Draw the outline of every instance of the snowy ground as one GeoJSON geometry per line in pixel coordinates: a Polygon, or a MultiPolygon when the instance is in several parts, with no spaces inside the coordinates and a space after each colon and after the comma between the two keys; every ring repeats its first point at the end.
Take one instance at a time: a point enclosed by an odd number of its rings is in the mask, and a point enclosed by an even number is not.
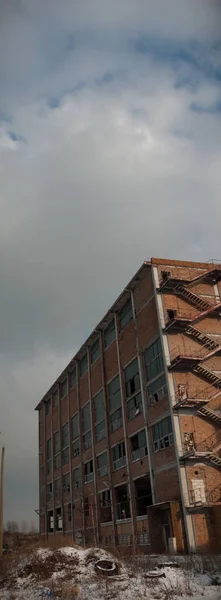
{"type": "Polygon", "coordinates": [[[205,559],[199,557],[172,559],[168,557],[151,557],[147,556],[135,557],[126,560],[116,559],[111,555],[100,549],[94,549],[84,550],[80,548],[65,547],[58,550],[42,549],[34,550],[32,554],[26,555],[9,565],[0,578],[0,600],[35,600],[49,597],[53,600],[110,600],[114,599],[121,600],[169,600],[186,599],[194,596],[194,600],[221,600],[221,586],[213,585],[215,573],[219,575],[219,564],[221,576],[221,558],[217,557],[205,559]],[[117,571],[114,576],[105,576],[97,572],[95,568],[96,560],[107,559],[116,562],[117,571]],[[165,566],[167,562],[169,566],[165,566]]]}

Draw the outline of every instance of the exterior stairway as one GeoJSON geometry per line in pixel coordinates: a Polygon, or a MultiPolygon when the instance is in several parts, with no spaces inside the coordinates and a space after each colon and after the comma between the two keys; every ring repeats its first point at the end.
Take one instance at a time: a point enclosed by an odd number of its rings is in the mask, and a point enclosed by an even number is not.
{"type": "Polygon", "coordinates": [[[195,372],[207,380],[213,385],[220,389],[221,387],[221,376],[217,375],[211,370],[207,367],[201,363],[197,363],[199,364],[194,365],[193,371],[195,372]]]}
{"type": "Polygon", "coordinates": [[[197,411],[199,415],[210,419],[217,423],[221,425],[221,411],[220,413],[213,410],[209,408],[205,405],[202,405],[197,411]]]}
{"type": "Polygon", "coordinates": [[[162,274],[162,279],[160,283],[160,289],[166,288],[168,287],[172,288],[178,281],[184,285],[189,285],[189,286],[202,280],[208,280],[213,283],[217,283],[221,278],[221,269],[219,265],[215,266],[211,266],[203,272],[195,276],[190,278],[186,278],[174,276],[168,271],[164,271],[162,274]]]}
{"type": "Polygon", "coordinates": [[[204,347],[211,351],[215,351],[221,348],[220,344],[207,334],[199,330],[191,325],[189,325],[185,331],[185,334],[189,335],[204,345],[204,347]]]}
{"type": "Polygon", "coordinates": [[[179,285],[175,287],[174,291],[176,294],[181,296],[187,300],[192,304],[202,311],[205,311],[211,308],[211,304],[203,300],[196,294],[192,292],[188,289],[181,285],[179,285]]]}

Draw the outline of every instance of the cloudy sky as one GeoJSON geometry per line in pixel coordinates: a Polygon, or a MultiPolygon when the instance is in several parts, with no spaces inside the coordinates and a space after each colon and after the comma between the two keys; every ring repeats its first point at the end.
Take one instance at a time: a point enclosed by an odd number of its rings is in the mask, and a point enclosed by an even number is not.
{"type": "Polygon", "coordinates": [[[221,257],[220,241],[221,91],[221,8],[218,0],[12,0],[0,0],[0,197],[1,201],[0,244],[1,294],[0,429],[6,445],[5,502],[5,519],[33,520],[38,503],[37,460],[37,415],[34,411],[35,405],[144,260],[151,256],[175,257],[181,259],[206,260],[221,257]]]}

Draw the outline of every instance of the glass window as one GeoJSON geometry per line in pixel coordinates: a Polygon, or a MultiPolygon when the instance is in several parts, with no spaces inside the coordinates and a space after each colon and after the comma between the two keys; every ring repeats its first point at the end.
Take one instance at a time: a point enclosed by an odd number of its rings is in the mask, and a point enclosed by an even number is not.
{"type": "Polygon", "coordinates": [[[62,426],[62,448],[66,448],[68,446],[69,442],[69,426],[67,422],[66,424],[62,426]]]}
{"type": "Polygon", "coordinates": [[[86,450],[91,447],[92,443],[92,441],[91,430],[90,430],[84,434],[83,437],[83,449],[86,450]]]}
{"type": "Polygon", "coordinates": [[[131,300],[130,298],[119,312],[119,319],[120,329],[122,330],[126,325],[133,317],[133,314],[131,300]]]}
{"type": "Polygon", "coordinates": [[[112,432],[116,430],[122,426],[122,409],[120,408],[110,414],[110,428],[111,432],[112,432]]]}
{"type": "Polygon", "coordinates": [[[100,340],[98,337],[97,340],[92,344],[91,349],[91,363],[93,364],[100,356],[100,340]]]}
{"type": "Polygon", "coordinates": [[[111,344],[113,340],[115,340],[116,335],[115,328],[115,320],[113,319],[108,326],[104,331],[104,347],[106,348],[111,344]]]}
{"type": "Polygon", "coordinates": [[[131,438],[131,453],[132,461],[133,461],[144,458],[147,454],[147,447],[146,434],[145,430],[142,430],[131,438]]]}
{"type": "Polygon", "coordinates": [[[70,473],[68,473],[63,476],[63,489],[64,493],[70,492],[70,473]]]}
{"type": "Polygon", "coordinates": [[[167,394],[167,388],[165,376],[163,375],[153,382],[153,383],[149,384],[147,388],[148,392],[148,402],[149,406],[151,406],[155,404],[165,397],[167,394]]]}
{"type": "Polygon", "coordinates": [[[59,498],[61,494],[61,478],[57,478],[59,479],[55,479],[54,484],[55,499],[59,499],[59,498]]]}
{"type": "Polygon", "coordinates": [[[69,463],[69,447],[65,448],[62,452],[62,464],[64,465],[68,463],[69,463]]]}
{"type": "Polygon", "coordinates": [[[47,495],[49,498],[50,499],[53,493],[53,485],[54,484],[51,483],[47,484],[47,489],[46,487],[47,495]]]}
{"type": "Polygon", "coordinates": [[[108,457],[107,452],[105,452],[103,453],[97,457],[98,476],[101,477],[107,475],[108,471],[108,457]]]}
{"type": "Polygon", "coordinates": [[[72,440],[74,440],[79,437],[79,422],[78,413],[71,418],[71,428],[72,440]]]}
{"type": "Polygon", "coordinates": [[[94,409],[95,423],[99,422],[100,421],[105,418],[105,403],[103,390],[101,390],[93,399],[94,409]]]}
{"type": "Polygon", "coordinates": [[[78,468],[74,469],[73,472],[73,484],[74,488],[78,488],[81,487],[81,471],[79,466],[78,468]]]}
{"type": "Polygon", "coordinates": [[[82,408],[81,412],[82,418],[82,431],[83,433],[91,429],[91,422],[90,407],[90,403],[88,403],[82,408]]]}
{"type": "Polygon", "coordinates": [[[108,384],[107,388],[108,390],[108,396],[109,408],[110,412],[115,410],[121,407],[121,399],[120,384],[119,375],[118,375],[108,384]]]}
{"type": "Polygon", "coordinates": [[[135,394],[132,398],[127,401],[127,408],[128,420],[132,420],[133,419],[141,413],[143,412],[142,400],[141,393],[135,394]]]}
{"type": "Polygon", "coordinates": [[[131,396],[140,390],[140,379],[139,374],[138,363],[137,359],[135,359],[125,368],[124,373],[125,377],[126,395],[127,398],[131,396]]]}
{"type": "Polygon", "coordinates": [[[74,457],[79,456],[80,452],[80,444],[79,437],[78,439],[72,442],[72,457],[74,457]]]}
{"type": "Polygon", "coordinates": [[[125,456],[125,444],[123,440],[122,442],[118,444],[112,448],[113,458],[113,460],[116,460],[125,456]]]}
{"type": "Polygon", "coordinates": [[[152,432],[154,451],[156,452],[165,448],[173,444],[173,439],[172,426],[171,419],[172,418],[168,417],[159,422],[152,426],[152,432]]]}
{"type": "Polygon", "coordinates": [[[54,435],[54,455],[55,455],[60,452],[60,433],[58,430],[54,435]]]}
{"type": "Polygon", "coordinates": [[[104,420],[100,422],[95,426],[95,429],[96,441],[99,441],[105,438],[106,436],[106,429],[105,420],[104,420]]]}
{"type": "Polygon", "coordinates": [[[125,466],[126,464],[126,459],[125,444],[123,440],[122,442],[118,444],[112,448],[113,465],[113,469],[116,470],[121,468],[125,466]]]}
{"type": "Polygon", "coordinates": [[[62,398],[67,395],[67,376],[63,382],[62,381],[61,388],[61,398],[62,398]]]}
{"type": "Polygon", "coordinates": [[[52,396],[53,400],[53,407],[57,407],[58,405],[59,394],[58,393],[58,389],[57,389],[53,392],[52,396]]]}
{"type": "Polygon", "coordinates": [[[71,371],[70,376],[70,389],[73,388],[76,384],[76,367],[73,367],[75,368],[71,371]]]}
{"type": "Polygon", "coordinates": [[[82,358],[80,361],[79,368],[80,366],[80,376],[82,376],[87,372],[88,368],[88,365],[87,352],[82,358]]]}
{"type": "Polygon", "coordinates": [[[45,403],[45,409],[46,417],[51,411],[51,399],[49,398],[45,403]]]}
{"type": "Polygon", "coordinates": [[[93,460],[91,458],[91,460],[84,464],[84,468],[85,482],[86,483],[92,482],[94,478],[93,460]]]}
{"type": "Polygon", "coordinates": [[[151,380],[164,371],[163,356],[160,338],[154,342],[150,347],[145,350],[144,355],[146,370],[146,375],[147,381],[151,380]]]}
{"type": "Polygon", "coordinates": [[[54,469],[56,470],[60,468],[61,464],[61,457],[60,453],[58,454],[54,457],[54,469]]]}
{"type": "Polygon", "coordinates": [[[51,437],[48,441],[47,439],[47,460],[50,460],[52,457],[52,439],[51,437]]]}

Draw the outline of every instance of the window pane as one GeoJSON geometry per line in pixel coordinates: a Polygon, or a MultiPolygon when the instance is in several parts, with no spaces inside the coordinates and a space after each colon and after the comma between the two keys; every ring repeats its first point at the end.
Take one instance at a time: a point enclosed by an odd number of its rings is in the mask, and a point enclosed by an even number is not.
{"type": "Polygon", "coordinates": [[[109,408],[110,412],[117,409],[121,407],[121,402],[120,383],[119,376],[117,375],[108,385],[108,394],[109,408]]]}
{"type": "Polygon", "coordinates": [[[62,448],[65,448],[69,443],[69,426],[67,422],[62,428],[62,448]]]}
{"type": "Polygon", "coordinates": [[[77,414],[73,416],[71,420],[71,424],[72,440],[74,440],[79,437],[79,423],[78,414],[77,414]]]}
{"type": "Polygon", "coordinates": [[[95,423],[101,421],[105,416],[105,407],[104,394],[102,389],[94,398],[93,400],[94,404],[95,422],[95,423]]]}
{"type": "Polygon", "coordinates": [[[96,440],[99,441],[105,438],[106,437],[106,433],[105,420],[103,420],[95,426],[95,430],[96,440]]]}
{"type": "Polygon", "coordinates": [[[90,403],[89,403],[83,408],[82,409],[81,413],[82,415],[82,429],[83,433],[90,429],[91,429],[91,424],[90,407],[90,403]]]}
{"type": "Polygon", "coordinates": [[[45,403],[45,412],[47,416],[51,411],[51,399],[48,399],[45,403]]]}
{"type": "Polygon", "coordinates": [[[153,405],[162,399],[167,395],[167,389],[165,376],[163,375],[153,382],[153,383],[149,384],[147,389],[148,391],[148,403],[151,407],[153,405]]]}
{"type": "Polygon", "coordinates": [[[140,390],[140,380],[138,366],[138,362],[136,358],[135,360],[126,367],[124,371],[125,377],[126,392],[126,396],[129,397],[136,393],[136,392],[140,390]]]}
{"type": "Polygon", "coordinates": [[[104,347],[107,348],[115,338],[116,337],[115,332],[115,323],[114,319],[113,319],[105,330],[104,333],[104,347]]]}
{"type": "Polygon", "coordinates": [[[99,338],[92,344],[91,349],[91,363],[93,364],[100,356],[100,340],[99,338]]]}
{"type": "Polygon", "coordinates": [[[122,409],[120,408],[115,411],[111,413],[110,418],[110,430],[113,431],[117,430],[118,428],[122,426],[122,409]]]}
{"type": "Polygon", "coordinates": [[[47,442],[47,460],[50,460],[52,457],[52,438],[50,438],[47,442]]]}
{"type": "Polygon", "coordinates": [[[53,393],[52,397],[53,401],[53,407],[59,406],[58,405],[58,397],[59,399],[58,389],[56,389],[53,393]]]}
{"type": "Polygon", "coordinates": [[[70,374],[70,388],[73,388],[76,384],[76,368],[75,366],[73,370],[70,374]]]}
{"type": "Polygon", "coordinates": [[[62,451],[62,463],[63,465],[68,463],[69,461],[69,447],[66,448],[66,449],[62,451]]]}
{"type": "Polygon", "coordinates": [[[73,471],[73,482],[74,488],[82,487],[81,486],[81,473],[80,468],[78,468],[73,471]]]}
{"type": "Polygon", "coordinates": [[[98,469],[102,468],[102,467],[107,465],[108,463],[107,452],[105,452],[103,453],[97,457],[97,461],[98,469]]]}
{"type": "Polygon", "coordinates": [[[63,398],[66,394],[67,396],[67,378],[64,378],[66,379],[62,382],[61,387],[61,398],[63,398]]]}
{"type": "Polygon", "coordinates": [[[72,444],[72,457],[79,456],[80,452],[80,442],[78,438],[77,440],[75,440],[72,444]]]}
{"type": "Polygon", "coordinates": [[[70,490],[70,473],[67,473],[67,474],[63,476],[63,488],[64,492],[69,492],[70,490]]]}
{"type": "Polygon", "coordinates": [[[163,359],[162,349],[161,346],[160,339],[159,339],[151,345],[144,353],[146,369],[146,374],[147,380],[153,379],[155,377],[159,374],[164,370],[163,359]]]}
{"type": "Polygon", "coordinates": [[[129,299],[120,311],[119,314],[119,319],[120,329],[123,329],[126,325],[133,317],[132,307],[131,300],[129,299]]]}
{"type": "Polygon", "coordinates": [[[86,373],[88,369],[88,365],[87,354],[85,354],[80,361],[80,376],[82,376],[86,373]]]}
{"type": "Polygon", "coordinates": [[[55,456],[58,452],[59,454],[60,448],[60,433],[59,431],[54,434],[54,454],[55,456]]]}

